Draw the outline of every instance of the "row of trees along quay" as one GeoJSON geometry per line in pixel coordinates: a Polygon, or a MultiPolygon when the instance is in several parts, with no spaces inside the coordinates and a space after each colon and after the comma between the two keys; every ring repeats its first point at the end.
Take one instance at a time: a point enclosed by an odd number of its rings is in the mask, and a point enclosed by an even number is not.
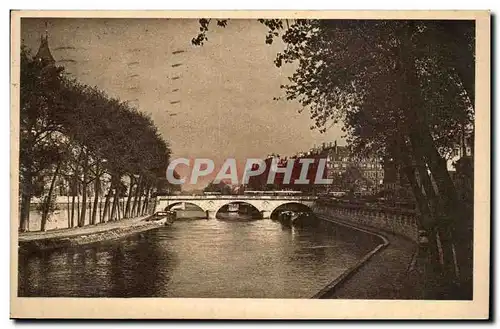
{"type": "Polygon", "coordinates": [[[82,227],[87,222],[94,224],[137,216],[147,213],[151,192],[160,177],[164,175],[170,154],[169,146],[161,136],[150,117],[118,99],[110,97],[96,87],[84,85],[65,74],[64,68],[57,65],[49,52],[46,35],[36,56],[32,56],[28,47],[22,46],[20,60],[20,190],[20,231],[26,231],[29,224],[30,205],[34,197],[42,199],[38,209],[41,213],[41,230],[45,232],[47,222],[55,207],[57,182],[63,182],[67,197],[68,227],[82,227]],[[127,195],[124,211],[119,208],[119,200],[122,195],[127,195]],[[122,181],[125,176],[129,179],[128,189],[122,181]]]}
{"type": "MultiPolygon", "coordinates": [[[[268,30],[263,41],[269,45],[280,35],[286,48],[276,56],[275,63],[277,67],[293,62],[297,67],[286,85],[281,86],[284,91],[284,99],[297,101],[308,111],[314,124],[311,128],[323,132],[333,123],[342,121],[347,140],[355,154],[374,154],[394,162],[401,170],[410,184],[418,207],[420,224],[429,234],[430,244],[430,256],[434,277],[450,283],[449,289],[454,291],[472,289],[473,201],[474,84],[475,68],[475,32],[474,21],[456,20],[312,20],[258,19],[268,30]],[[469,157],[463,157],[457,165],[457,171],[466,174],[454,183],[447,169],[446,160],[456,146],[467,144],[473,148],[469,157]]],[[[209,41],[210,29],[224,28],[230,21],[226,19],[199,19],[200,33],[192,39],[192,43],[199,46],[209,41]]]]}

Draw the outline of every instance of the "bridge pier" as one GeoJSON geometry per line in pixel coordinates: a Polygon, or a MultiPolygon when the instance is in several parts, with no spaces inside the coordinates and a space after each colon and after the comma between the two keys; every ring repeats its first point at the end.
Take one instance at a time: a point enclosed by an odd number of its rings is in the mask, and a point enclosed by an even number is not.
{"type": "Polygon", "coordinates": [[[216,219],[216,211],[214,210],[206,210],[206,214],[208,219],[216,219]]]}
{"type": "Polygon", "coordinates": [[[263,220],[264,219],[269,219],[271,214],[271,211],[263,210],[261,212],[263,220]]]}

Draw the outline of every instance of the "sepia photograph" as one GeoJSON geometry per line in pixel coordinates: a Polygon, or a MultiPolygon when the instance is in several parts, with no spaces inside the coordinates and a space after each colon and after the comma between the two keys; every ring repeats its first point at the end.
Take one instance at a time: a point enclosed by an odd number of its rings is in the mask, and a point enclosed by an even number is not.
{"type": "Polygon", "coordinates": [[[489,313],[490,96],[490,13],[486,11],[464,12],[156,12],[77,12],[11,11],[11,317],[18,318],[349,318],[487,318],[489,313]]]}

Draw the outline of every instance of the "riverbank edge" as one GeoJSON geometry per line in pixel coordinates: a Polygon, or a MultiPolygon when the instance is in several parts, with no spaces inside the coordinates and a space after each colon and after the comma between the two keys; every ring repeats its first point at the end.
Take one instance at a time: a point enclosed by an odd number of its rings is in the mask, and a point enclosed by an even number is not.
{"type": "Polygon", "coordinates": [[[369,252],[353,265],[350,267],[334,280],[328,284],[310,298],[311,299],[320,299],[328,295],[332,295],[335,289],[346,282],[372,258],[376,254],[380,252],[390,244],[389,240],[382,234],[367,227],[363,227],[349,223],[321,214],[314,214],[320,219],[339,225],[346,227],[378,237],[382,242],[369,252]]]}
{"type": "Polygon", "coordinates": [[[39,252],[73,247],[120,239],[127,236],[161,227],[166,224],[164,220],[154,221],[144,221],[149,215],[118,222],[113,222],[92,226],[87,226],[82,228],[66,229],[56,231],[36,234],[20,234],[18,246],[20,252],[39,252]],[[49,236],[44,236],[45,233],[49,236]]]}

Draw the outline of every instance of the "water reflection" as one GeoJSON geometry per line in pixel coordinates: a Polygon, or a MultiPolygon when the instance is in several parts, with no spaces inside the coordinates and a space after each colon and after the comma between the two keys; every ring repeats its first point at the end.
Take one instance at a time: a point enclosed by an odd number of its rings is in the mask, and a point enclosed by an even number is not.
{"type": "Polygon", "coordinates": [[[61,250],[39,254],[19,254],[19,296],[138,297],[206,297],[308,298],[334,279],[372,248],[378,242],[368,238],[365,234],[324,222],[313,227],[285,227],[271,220],[244,221],[232,220],[199,220],[195,221],[180,221],[171,226],[135,235],[128,238],[74,249],[61,250]]]}

